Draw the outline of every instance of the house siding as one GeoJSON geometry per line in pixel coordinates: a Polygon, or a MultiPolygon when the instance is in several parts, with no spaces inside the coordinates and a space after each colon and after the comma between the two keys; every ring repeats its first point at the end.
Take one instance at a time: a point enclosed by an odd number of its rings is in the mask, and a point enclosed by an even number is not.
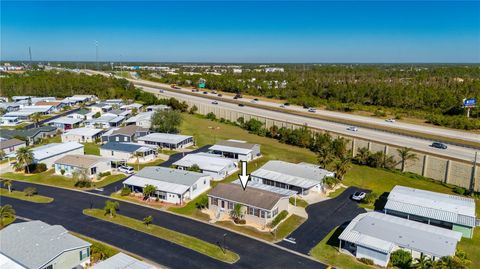
{"type": "Polygon", "coordinates": [[[90,248],[88,247],[83,247],[85,248],[81,248],[67,251],[63,253],[42,267],[43,268],[47,267],[51,264],[54,269],[69,269],[74,268],[80,265],[80,266],[84,266],[89,263],[90,263],[90,248]],[[80,259],[80,252],[83,251],[84,253],[88,253],[88,255],[82,259],[80,259]]]}
{"type": "Polygon", "coordinates": [[[84,148],[83,147],[73,150],[60,154],[44,159],[40,160],[34,160],[34,162],[37,162],[46,164],[47,168],[52,168],[54,165],[55,161],[67,155],[76,154],[80,155],[84,155],[84,148]]]}

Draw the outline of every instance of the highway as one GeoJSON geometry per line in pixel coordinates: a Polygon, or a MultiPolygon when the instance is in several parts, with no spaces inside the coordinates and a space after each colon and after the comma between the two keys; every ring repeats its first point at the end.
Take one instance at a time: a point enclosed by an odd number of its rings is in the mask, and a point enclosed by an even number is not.
{"type": "MultiPolygon", "coordinates": [[[[360,128],[355,132],[346,130],[349,126],[344,124],[292,114],[288,113],[253,107],[248,105],[252,100],[244,98],[239,100],[245,101],[245,107],[240,107],[236,104],[219,101],[217,105],[212,104],[211,97],[217,95],[209,94],[201,94],[194,96],[185,94],[186,92],[191,93],[191,89],[185,88],[175,89],[171,89],[169,85],[143,80],[128,79],[135,85],[142,88],[146,91],[168,97],[173,97],[182,100],[189,100],[197,103],[255,115],[262,116],[274,119],[282,120],[301,125],[306,124],[311,127],[325,130],[346,135],[380,142],[401,147],[410,147],[416,150],[447,157],[467,161],[473,161],[475,156],[475,149],[448,144],[448,149],[444,150],[430,147],[432,141],[424,139],[413,137],[367,128],[360,128]]],[[[444,135],[448,134],[452,137],[466,139],[473,141],[480,142],[480,135],[458,131],[403,123],[403,125],[414,126],[416,131],[422,131],[424,129],[435,134],[444,135]]],[[[278,103],[263,101],[256,101],[257,104],[273,106],[274,105],[278,107],[278,103]]],[[[305,109],[295,106],[289,106],[290,109],[305,111],[305,109]]],[[[318,109],[316,113],[332,113],[329,111],[320,111],[318,109]]],[[[105,75],[105,73],[92,71],[87,72],[105,75]]],[[[349,117],[354,115],[343,114],[342,117],[349,117]]],[[[232,99],[232,97],[224,95],[222,98],[227,98],[232,99]]],[[[367,117],[360,117],[378,121],[378,119],[371,119],[367,117]]],[[[388,123],[391,125],[398,125],[398,123],[388,123]]],[[[385,121],[381,124],[387,124],[385,121]]]]}

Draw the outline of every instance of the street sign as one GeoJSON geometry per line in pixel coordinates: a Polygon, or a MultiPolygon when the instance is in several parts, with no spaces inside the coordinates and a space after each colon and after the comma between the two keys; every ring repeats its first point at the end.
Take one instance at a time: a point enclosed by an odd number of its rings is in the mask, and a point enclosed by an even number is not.
{"type": "Polygon", "coordinates": [[[471,98],[467,99],[464,99],[463,102],[463,106],[466,107],[475,107],[476,105],[476,98],[471,98]]]}
{"type": "Polygon", "coordinates": [[[205,88],[205,83],[199,83],[198,86],[200,88],[205,88]]]}

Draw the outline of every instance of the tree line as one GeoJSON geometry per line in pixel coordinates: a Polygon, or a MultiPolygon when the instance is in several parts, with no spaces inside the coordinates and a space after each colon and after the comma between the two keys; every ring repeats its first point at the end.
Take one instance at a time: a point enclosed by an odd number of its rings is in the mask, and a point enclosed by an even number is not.
{"type": "Polygon", "coordinates": [[[397,117],[410,116],[422,118],[434,124],[462,129],[480,129],[480,123],[477,110],[471,112],[473,119],[467,119],[462,104],[463,98],[475,98],[480,99],[480,68],[475,65],[420,65],[416,66],[402,65],[311,65],[304,66],[293,65],[285,65],[285,72],[278,72],[268,73],[251,70],[242,72],[241,74],[227,73],[220,75],[203,74],[199,75],[189,75],[181,73],[177,75],[165,74],[153,77],[147,72],[142,73],[143,77],[155,81],[186,86],[196,86],[200,78],[206,79],[206,88],[222,91],[255,95],[282,99],[292,103],[307,106],[323,106],[328,109],[345,111],[364,110],[380,115],[388,113],[397,117]],[[286,85],[281,85],[282,81],[287,81],[286,85]]]}

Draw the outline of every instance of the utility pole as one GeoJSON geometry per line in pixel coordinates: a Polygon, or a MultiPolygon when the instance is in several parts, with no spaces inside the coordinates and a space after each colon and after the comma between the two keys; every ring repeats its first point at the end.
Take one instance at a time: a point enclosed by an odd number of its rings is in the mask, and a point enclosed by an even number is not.
{"type": "Polygon", "coordinates": [[[478,151],[476,151],[472,169],[471,180],[470,185],[470,189],[472,192],[472,194],[475,190],[475,184],[477,171],[477,165],[478,155],[478,151]]]}
{"type": "Polygon", "coordinates": [[[95,40],[96,54],[96,69],[98,72],[99,68],[98,55],[98,42],[99,41],[95,40]]]}

